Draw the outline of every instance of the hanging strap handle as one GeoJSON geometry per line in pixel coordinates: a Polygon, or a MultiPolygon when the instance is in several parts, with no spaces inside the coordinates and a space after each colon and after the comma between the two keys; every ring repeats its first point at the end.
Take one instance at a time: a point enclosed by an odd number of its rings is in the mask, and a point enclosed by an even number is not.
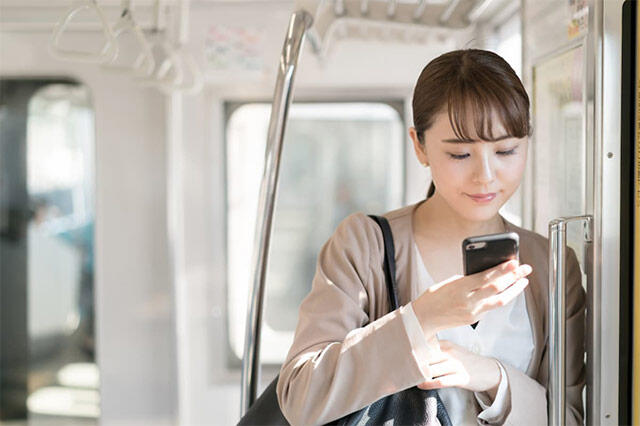
{"type": "Polygon", "coordinates": [[[397,286],[396,281],[395,251],[392,232],[389,223],[384,217],[372,215],[369,215],[380,227],[382,231],[384,243],[384,270],[389,299],[390,312],[395,310],[399,307],[397,286]]]}

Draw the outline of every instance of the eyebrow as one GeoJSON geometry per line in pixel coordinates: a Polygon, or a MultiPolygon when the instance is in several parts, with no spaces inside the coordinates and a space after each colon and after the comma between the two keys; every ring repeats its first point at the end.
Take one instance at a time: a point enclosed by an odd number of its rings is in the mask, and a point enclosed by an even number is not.
{"type": "MultiPolygon", "coordinates": [[[[449,143],[473,143],[478,142],[478,140],[472,139],[459,139],[455,138],[453,139],[443,139],[442,142],[449,143]]],[[[512,136],[508,135],[505,135],[492,139],[491,142],[495,142],[511,138],[512,136]]]]}

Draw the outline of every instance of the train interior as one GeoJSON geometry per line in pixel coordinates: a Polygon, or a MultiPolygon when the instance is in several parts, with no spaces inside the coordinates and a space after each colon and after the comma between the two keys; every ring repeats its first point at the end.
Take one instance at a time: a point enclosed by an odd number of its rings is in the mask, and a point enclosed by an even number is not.
{"type": "Polygon", "coordinates": [[[248,313],[255,290],[256,248],[271,136],[281,73],[290,72],[291,92],[285,123],[269,249],[255,388],[258,394],[278,373],[293,339],[299,304],[310,289],[319,250],[345,216],[358,211],[376,215],[425,198],[431,174],[417,162],[407,130],[412,124],[411,99],[415,80],[426,63],[446,51],[469,48],[492,50],[505,58],[524,83],[531,100],[533,133],[525,178],[517,193],[499,212],[512,223],[548,236],[550,220],[589,216],[566,227],[566,243],[578,253],[588,298],[587,350],[586,425],[639,424],[640,381],[634,339],[640,319],[632,306],[637,239],[634,217],[637,151],[637,3],[624,0],[0,0],[0,425],[236,425],[245,407],[248,313]],[[287,41],[295,29],[294,12],[302,11],[307,22],[297,58],[287,41]]]}

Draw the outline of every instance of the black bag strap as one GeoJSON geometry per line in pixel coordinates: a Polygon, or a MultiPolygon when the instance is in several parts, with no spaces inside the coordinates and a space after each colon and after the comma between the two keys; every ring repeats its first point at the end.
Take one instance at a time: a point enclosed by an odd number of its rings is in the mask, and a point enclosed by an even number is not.
{"type": "Polygon", "coordinates": [[[392,232],[389,224],[385,217],[373,215],[368,215],[381,227],[384,243],[384,270],[389,299],[390,312],[396,310],[399,306],[396,279],[395,251],[392,232]]]}

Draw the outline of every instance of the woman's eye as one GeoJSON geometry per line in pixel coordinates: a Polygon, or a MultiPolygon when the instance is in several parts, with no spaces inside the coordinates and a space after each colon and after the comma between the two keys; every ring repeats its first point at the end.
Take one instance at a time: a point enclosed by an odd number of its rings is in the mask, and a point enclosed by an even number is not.
{"type": "MultiPolygon", "coordinates": [[[[470,154],[468,153],[462,154],[458,154],[448,153],[448,154],[452,159],[461,160],[462,160],[470,156],[470,154]]],[[[515,154],[516,148],[513,148],[513,149],[505,151],[496,151],[497,154],[502,156],[506,156],[515,154]]]]}
{"type": "Polygon", "coordinates": [[[465,158],[469,157],[469,154],[453,154],[449,153],[449,156],[454,159],[459,160],[461,160],[465,158]]]}

